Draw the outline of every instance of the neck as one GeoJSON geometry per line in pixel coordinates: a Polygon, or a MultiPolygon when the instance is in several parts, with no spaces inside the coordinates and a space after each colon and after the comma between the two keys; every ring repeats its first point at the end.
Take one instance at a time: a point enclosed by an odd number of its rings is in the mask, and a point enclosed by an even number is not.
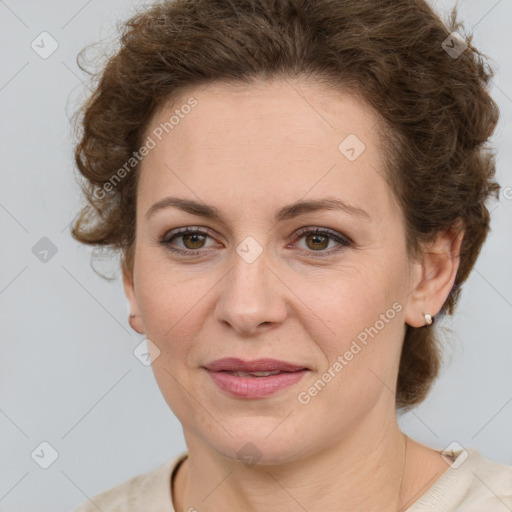
{"type": "Polygon", "coordinates": [[[242,510],[253,512],[267,511],[278,506],[282,510],[336,510],[342,512],[358,510],[377,510],[384,512],[402,510],[406,499],[407,446],[405,437],[398,427],[395,416],[384,423],[369,418],[335,444],[329,443],[323,449],[311,451],[310,455],[284,463],[247,465],[238,460],[223,456],[193,436],[186,436],[189,456],[180,469],[176,479],[174,500],[176,512],[183,512],[196,509],[205,512],[222,510],[228,512],[242,510]]]}

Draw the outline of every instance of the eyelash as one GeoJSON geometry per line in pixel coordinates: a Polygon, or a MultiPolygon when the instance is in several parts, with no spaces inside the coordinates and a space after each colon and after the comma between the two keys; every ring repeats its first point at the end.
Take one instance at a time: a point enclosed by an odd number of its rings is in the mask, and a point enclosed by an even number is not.
{"type": "MultiPolygon", "coordinates": [[[[307,235],[323,235],[339,243],[340,247],[326,251],[306,251],[313,256],[322,258],[330,256],[354,244],[351,240],[338,234],[334,231],[324,228],[314,228],[306,227],[298,231],[294,236],[295,241],[307,235]]],[[[204,249],[193,250],[183,249],[177,249],[171,246],[171,242],[185,235],[194,235],[194,234],[210,236],[208,232],[202,229],[196,228],[184,227],[166,234],[159,242],[162,245],[167,249],[183,256],[196,256],[207,251],[204,249]]]]}

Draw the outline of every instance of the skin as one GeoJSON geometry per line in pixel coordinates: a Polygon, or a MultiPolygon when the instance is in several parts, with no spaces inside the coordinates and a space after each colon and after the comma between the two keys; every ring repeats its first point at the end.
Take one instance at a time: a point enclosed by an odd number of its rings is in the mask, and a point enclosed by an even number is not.
{"type": "Polygon", "coordinates": [[[123,272],[124,288],[134,317],[133,326],[161,350],[152,367],[161,392],[182,425],[189,456],[178,469],[172,492],[176,511],[254,511],[281,510],[394,511],[411,505],[449,468],[438,452],[404,437],[397,424],[394,398],[400,353],[406,326],[423,327],[423,313],[437,314],[446,299],[455,279],[462,233],[443,232],[416,262],[407,258],[403,214],[385,180],[377,113],[351,95],[305,80],[285,79],[242,86],[219,82],[192,90],[153,114],[146,136],[192,96],[199,103],[144,159],[139,170],[134,268],[123,272]],[[251,359],[270,357],[306,366],[312,370],[298,383],[261,400],[234,398],[220,391],[201,366],[214,360],[229,356],[251,359]],[[310,388],[359,335],[397,302],[403,307],[325,387],[305,405],[298,402],[297,394],[310,388]],[[319,199],[330,196],[365,209],[371,220],[340,211],[324,210],[275,223],[274,211],[300,199],[319,199]],[[146,213],[153,204],[170,195],[206,203],[221,209],[224,221],[214,221],[169,207],[146,219],[146,213]],[[176,249],[204,251],[200,256],[179,256],[158,242],[171,231],[186,226],[210,230],[206,239],[178,238],[171,243],[176,249]],[[332,239],[293,236],[302,227],[329,228],[354,242],[345,248],[332,239]],[[356,134],[367,148],[355,161],[348,160],[337,147],[350,134],[356,134]],[[250,235],[263,249],[256,260],[248,264],[235,250],[250,235]],[[256,464],[243,464],[236,453],[250,441],[261,454],[256,464]]]}

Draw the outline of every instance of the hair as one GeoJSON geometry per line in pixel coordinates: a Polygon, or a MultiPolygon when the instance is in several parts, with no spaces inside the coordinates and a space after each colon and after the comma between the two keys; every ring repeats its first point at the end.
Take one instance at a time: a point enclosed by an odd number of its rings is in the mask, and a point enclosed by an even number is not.
{"type": "MultiPolygon", "coordinates": [[[[86,202],[72,225],[72,235],[77,241],[119,253],[123,270],[133,270],[138,163],[112,186],[105,186],[142,145],[142,138],[156,109],[193,87],[220,81],[250,85],[261,79],[304,77],[352,94],[374,108],[386,129],[379,130],[386,162],[385,176],[403,211],[408,255],[412,258],[421,254],[422,247],[442,231],[457,226],[464,231],[456,280],[437,317],[453,313],[462,285],[471,271],[490,229],[490,214],[484,202],[492,195],[498,198],[500,187],[495,181],[495,153],[486,145],[499,119],[498,107],[487,91],[494,72],[486,57],[471,44],[472,35],[459,34],[459,40],[468,47],[458,56],[447,53],[444,43],[451,33],[463,28],[454,6],[446,22],[442,22],[424,0],[178,0],[155,3],[134,15],[122,25],[119,47],[96,75],[81,64],[85,47],[76,58],[79,66],[97,80],[92,93],[79,109],[81,138],[75,148],[75,161],[81,175],[80,182],[86,202]]],[[[439,372],[442,348],[434,326],[417,328],[406,325],[396,389],[396,408],[408,409],[424,400],[439,372]]]]}

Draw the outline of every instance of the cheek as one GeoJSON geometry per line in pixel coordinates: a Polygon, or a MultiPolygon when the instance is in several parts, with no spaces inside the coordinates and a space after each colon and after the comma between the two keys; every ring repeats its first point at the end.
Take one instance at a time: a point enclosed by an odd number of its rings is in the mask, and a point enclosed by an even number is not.
{"type": "Polygon", "coordinates": [[[163,342],[167,339],[187,337],[201,326],[197,318],[203,303],[208,297],[208,291],[214,287],[215,281],[213,272],[204,272],[199,279],[197,272],[182,266],[174,265],[159,254],[156,259],[148,250],[146,255],[142,249],[138,262],[136,278],[136,288],[137,298],[148,339],[152,336],[158,341],[163,342]]]}
{"type": "Polygon", "coordinates": [[[195,394],[193,385],[189,380],[191,375],[196,376],[194,365],[197,361],[198,340],[201,339],[201,329],[204,322],[203,318],[208,302],[208,290],[211,290],[214,284],[206,273],[201,279],[193,278],[191,274],[172,266],[168,261],[157,261],[143,258],[143,252],[140,257],[136,282],[137,298],[145,330],[145,336],[158,346],[160,353],[151,366],[158,386],[167,404],[183,422],[190,416],[190,393],[195,394]]]}
{"type": "Polygon", "coordinates": [[[318,368],[320,379],[327,372],[325,379],[329,381],[328,386],[339,400],[351,402],[364,394],[369,400],[372,395],[379,394],[385,386],[392,387],[399,360],[404,327],[401,276],[390,264],[384,268],[382,264],[366,265],[335,273],[325,273],[325,280],[299,280],[294,283],[294,291],[309,307],[301,312],[302,325],[308,332],[310,338],[323,354],[323,367],[318,368]]]}
{"type": "MultiPolygon", "coordinates": [[[[400,296],[398,278],[389,267],[384,268],[376,262],[360,261],[358,265],[354,264],[339,267],[335,269],[327,269],[323,272],[294,278],[292,287],[295,297],[295,305],[301,305],[301,320],[315,325],[316,332],[324,333],[326,337],[332,336],[332,348],[343,347],[345,342],[355,337],[366,328],[372,326],[379,318],[380,314],[386,312],[400,296]]],[[[391,316],[395,316],[391,310],[391,316]]]]}

